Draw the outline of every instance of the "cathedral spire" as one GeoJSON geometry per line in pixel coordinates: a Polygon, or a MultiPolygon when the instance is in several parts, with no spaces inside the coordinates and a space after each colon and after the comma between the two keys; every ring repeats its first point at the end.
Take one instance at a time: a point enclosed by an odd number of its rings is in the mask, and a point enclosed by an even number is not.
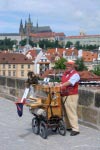
{"type": "Polygon", "coordinates": [[[37,20],[37,24],[36,25],[38,29],[38,18],[37,20]]]}
{"type": "Polygon", "coordinates": [[[22,34],[23,34],[23,27],[22,18],[20,22],[19,33],[22,34]]]}
{"type": "Polygon", "coordinates": [[[20,25],[23,25],[22,20],[21,18],[20,25]]]}
{"type": "Polygon", "coordinates": [[[28,23],[31,23],[31,20],[30,15],[29,13],[28,23]]]}

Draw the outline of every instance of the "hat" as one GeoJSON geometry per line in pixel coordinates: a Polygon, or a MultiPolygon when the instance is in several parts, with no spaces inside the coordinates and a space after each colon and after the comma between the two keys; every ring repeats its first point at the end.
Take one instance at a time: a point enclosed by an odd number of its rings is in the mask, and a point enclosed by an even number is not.
{"type": "Polygon", "coordinates": [[[65,62],[65,65],[70,65],[75,66],[75,61],[71,60],[67,60],[69,61],[65,62]]]}

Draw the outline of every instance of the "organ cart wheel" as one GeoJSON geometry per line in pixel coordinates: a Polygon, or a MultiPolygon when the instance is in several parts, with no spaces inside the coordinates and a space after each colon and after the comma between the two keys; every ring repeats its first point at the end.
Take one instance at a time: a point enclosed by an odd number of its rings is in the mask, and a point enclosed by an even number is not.
{"type": "Polygon", "coordinates": [[[57,131],[57,127],[53,127],[51,128],[53,132],[56,132],[57,131]]]}
{"type": "Polygon", "coordinates": [[[59,134],[64,136],[66,133],[66,128],[65,124],[63,120],[61,120],[59,121],[58,132],[59,134]]]}
{"type": "Polygon", "coordinates": [[[47,138],[47,126],[45,122],[43,121],[41,121],[40,124],[40,136],[45,139],[47,138]]]}
{"type": "Polygon", "coordinates": [[[33,133],[38,134],[39,134],[39,122],[37,118],[33,118],[32,121],[32,127],[33,133]]]}

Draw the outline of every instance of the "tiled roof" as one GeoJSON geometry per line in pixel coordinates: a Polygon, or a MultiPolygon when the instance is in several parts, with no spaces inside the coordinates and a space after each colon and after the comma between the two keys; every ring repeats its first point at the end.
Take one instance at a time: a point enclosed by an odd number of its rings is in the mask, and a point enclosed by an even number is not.
{"type": "Polygon", "coordinates": [[[64,33],[60,33],[50,32],[44,32],[42,33],[33,33],[35,34],[30,33],[30,36],[33,37],[37,38],[41,38],[46,37],[44,38],[49,37],[62,36],[66,36],[65,35],[64,33]]]}
{"type": "Polygon", "coordinates": [[[73,55],[78,56],[78,50],[76,49],[72,49],[70,48],[66,50],[66,55],[68,56],[72,56],[73,55]]]}
{"type": "Polygon", "coordinates": [[[40,50],[39,50],[34,49],[30,50],[24,55],[28,56],[26,55],[30,53],[31,57],[32,55],[32,60],[34,60],[40,51],[40,50]]]}
{"type": "Polygon", "coordinates": [[[82,56],[85,62],[93,62],[93,60],[97,60],[97,53],[95,53],[88,51],[83,51],[82,54],[82,56]]]}
{"type": "Polygon", "coordinates": [[[78,39],[84,38],[88,38],[86,37],[91,38],[96,37],[100,37],[100,35],[80,35],[76,36],[66,36],[66,40],[68,38],[73,39],[77,38],[76,39],[80,38],[78,39]]]}
{"type": "Polygon", "coordinates": [[[65,51],[65,55],[67,56],[71,56],[75,55],[73,56],[78,56],[78,50],[76,49],[70,49],[72,48],[67,49],[63,48],[51,48],[53,49],[48,49],[46,52],[46,56],[50,61],[54,60],[56,56],[59,56],[61,58],[63,55],[65,51]]]}
{"type": "Polygon", "coordinates": [[[79,74],[81,78],[81,80],[99,80],[100,82],[100,76],[98,76],[91,72],[87,71],[79,71],[79,74]]]}
{"type": "Polygon", "coordinates": [[[0,64],[32,64],[32,60],[29,60],[25,55],[18,53],[0,53],[0,64]]]}
{"type": "Polygon", "coordinates": [[[55,60],[55,57],[59,57],[57,56],[62,57],[63,55],[63,51],[67,49],[61,48],[56,48],[58,49],[54,48],[52,49],[48,49],[45,54],[46,56],[51,62],[55,60]]]}
{"type": "Polygon", "coordinates": [[[36,38],[40,37],[38,38],[47,37],[55,37],[55,33],[53,32],[46,32],[42,33],[38,33],[34,34],[30,33],[30,36],[33,37],[38,37],[36,38]]]}
{"type": "Polygon", "coordinates": [[[38,62],[38,64],[50,64],[50,62],[38,62]]]}
{"type": "Polygon", "coordinates": [[[63,54],[63,51],[67,50],[64,48],[51,48],[53,49],[49,49],[45,52],[48,53],[53,54],[58,53],[63,54]]]}
{"type": "Polygon", "coordinates": [[[55,33],[57,37],[58,36],[64,36],[66,35],[62,32],[60,33],[55,33]]]}

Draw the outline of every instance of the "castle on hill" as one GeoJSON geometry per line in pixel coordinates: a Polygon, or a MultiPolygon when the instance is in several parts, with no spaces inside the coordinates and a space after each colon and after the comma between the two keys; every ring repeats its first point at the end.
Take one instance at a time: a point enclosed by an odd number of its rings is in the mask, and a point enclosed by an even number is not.
{"type": "Polygon", "coordinates": [[[26,35],[27,36],[31,33],[39,33],[48,32],[52,32],[51,28],[49,27],[51,26],[40,26],[39,27],[38,22],[37,20],[36,26],[34,26],[32,21],[31,20],[30,14],[29,13],[29,17],[27,21],[25,19],[25,24],[23,24],[22,18],[20,22],[19,33],[21,36],[25,36],[26,35]]]}

